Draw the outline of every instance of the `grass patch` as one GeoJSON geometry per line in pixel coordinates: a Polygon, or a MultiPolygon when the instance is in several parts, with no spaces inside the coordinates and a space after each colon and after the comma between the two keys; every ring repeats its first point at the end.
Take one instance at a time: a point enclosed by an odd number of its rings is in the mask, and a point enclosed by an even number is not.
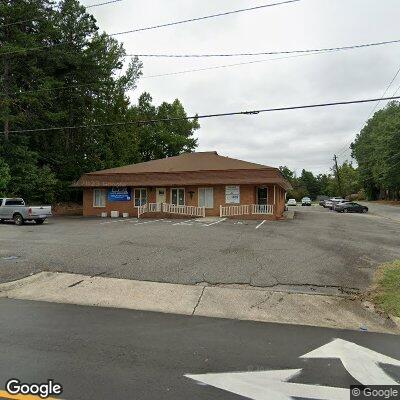
{"type": "Polygon", "coordinates": [[[386,263],[379,267],[376,276],[376,286],[372,294],[373,300],[382,310],[395,316],[400,317],[400,260],[397,260],[391,263],[386,263]]]}

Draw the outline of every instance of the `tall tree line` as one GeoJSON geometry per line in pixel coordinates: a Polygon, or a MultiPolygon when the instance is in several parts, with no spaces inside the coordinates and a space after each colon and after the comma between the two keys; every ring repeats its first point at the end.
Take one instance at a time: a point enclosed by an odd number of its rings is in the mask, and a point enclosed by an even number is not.
{"type": "Polygon", "coordinates": [[[353,157],[357,160],[360,179],[364,188],[368,198],[373,199],[387,199],[400,200],[400,106],[399,102],[391,102],[384,108],[376,112],[368,121],[351,145],[353,157]]]}
{"type": "Polygon", "coordinates": [[[200,127],[196,120],[145,124],[127,124],[111,125],[115,123],[187,116],[180,100],[155,106],[149,93],[142,93],[137,104],[131,104],[127,92],[134,89],[142,73],[142,65],[139,59],[131,58],[129,62],[122,44],[99,29],[95,20],[77,0],[63,0],[56,3],[49,0],[0,0],[0,128],[2,133],[0,141],[0,193],[22,196],[32,201],[53,201],[73,200],[79,198],[79,192],[70,188],[70,184],[85,172],[173,155],[194,150],[197,144],[192,134],[200,127]],[[41,132],[19,133],[14,131],[49,127],[71,127],[62,129],[41,132]],[[103,125],[98,127],[74,128],[83,125],[103,125]]]}
{"type": "Polygon", "coordinates": [[[292,197],[298,200],[306,196],[314,200],[321,196],[330,196],[328,197],[341,196],[345,197],[358,194],[362,198],[364,193],[360,193],[362,186],[359,175],[358,168],[355,168],[352,164],[346,161],[339,166],[337,173],[333,167],[331,173],[314,175],[311,171],[303,169],[300,176],[296,176],[296,173],[285,166],[281,166],[280,169],[282,173],[291,184],[293,188],[292,190],[288,192],[288,198],[292,197]],[[340,177],[340,185],[337,177],[338,173],[340,177]]]}

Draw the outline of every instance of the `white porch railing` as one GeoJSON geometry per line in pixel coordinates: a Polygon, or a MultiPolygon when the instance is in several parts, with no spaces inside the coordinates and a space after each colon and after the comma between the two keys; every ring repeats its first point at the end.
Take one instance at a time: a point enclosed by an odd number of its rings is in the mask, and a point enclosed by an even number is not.
{"type": "Polygon", "coordinates": [[[162,204],[160,203],[148,203],[148,212],[161,212],[162,210],[162,204]]]}
{"type": "Polygon", "coordinates": [[[264,205],[259,205],[253,204],[252,207],[252,214],[273,214],[273,205],[268,205],[270,204],[264,205]]]}
{"type": "Polygon", "coordinates": [[[162,211],[168,213],[184,215],[192,216],[197,217],[205,217],[205,207],[188,206],[184,205],[176,205],[167,203],[163,203],[162,206],[162,211]]]}
{"type": "Polygon", "coordinates": [[[234,216],[245,215],[249,214],[250,209],[250,205],[244,205],[226,206],[222,206],[221,204],[220,209],[220,216],[223,217],[234,216]]]}
{"type": "Polygon", "coordinates": [[[201,207],[181,205],[175,205],[167,203],[148,203],[138,207],[138,218],[143,214],[149,212],[162,212],[183,215],[191,216],[196,217],[205,217],[205,207],[201,207]]]}
{"type": "Polygon", "coordinates": [[[138,218],[140,218],[140,214],[141,215],[147,212],[148,210],[148,206],[147,204],[143,204],[145,205],[138,206],[138,218]]]}
{"type": "Polygon", "coordinates": [[[236,216],[254,214],[273,215],[274,211],[274,205],[259,205],[253,204],[251,205],[246,205],[224,206],[220,205],[220,217],[236,216]]]}

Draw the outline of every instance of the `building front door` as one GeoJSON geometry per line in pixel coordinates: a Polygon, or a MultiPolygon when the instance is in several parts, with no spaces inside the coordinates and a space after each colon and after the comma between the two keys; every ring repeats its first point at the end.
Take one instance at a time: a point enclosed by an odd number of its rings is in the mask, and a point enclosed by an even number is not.
{"type": "Polygon", "coordinates": [[[156,188],[156,202],[157,204],[166,203],[166,188],[156,188]]]}
{"type": "Polygon", "coordinates": [[[268,204],[268,188],[266,187],[258,187],[257,190],[257,204],[260,205],[264,205],[268,204]]]}

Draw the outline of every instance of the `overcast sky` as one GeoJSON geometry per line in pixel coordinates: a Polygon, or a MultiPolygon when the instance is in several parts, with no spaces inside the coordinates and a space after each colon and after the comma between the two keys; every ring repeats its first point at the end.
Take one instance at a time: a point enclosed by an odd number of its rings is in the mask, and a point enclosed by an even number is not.
{"type": "MultiPolygon", "coordinates": [[[[278,56],[269,56],[199,59],[177,59],[143,58],[143,75],[131,97],[133,103],[143,91],[150,92],[156,104],[166,101],[171,102],[176,98],[180,99],[189,115],[224,112],[365,98],[380,97],[400,66],[400,43],[378,47],[284,59],[164,77],[148,77],[154,75],[191,69],[273,58],[278,56]]],[[[129,53],[222,53],[272,51],[330,47],[399,39],[400,0],[301,0],[299,2],[153,30],[117,36],[129,53]]],[[[303,167],[316,173],[329,171],[334,153],[340,153],[346,149],[367,118],[374,106],[370,104],[268,113],[250,116],[225,117],[201,120],[201,127],[197,132],[199,151],[216,150],[223,155],[273,166],[285,165],[300,172],[303,167]]],[[[274,0],[124,0],[118,3],[90,9],[97,19],[100,28],[111,34],[116,32],[274,2],[274,0]]],[[[391,96],[400,85],[400,73],[387,94],[391,96]]],[[[338,157],[340,161],[350,157],[350,151],[346,151],[338,157]]],[[[85,0],[84,5],[97,4],[100,0],[85,0]]]]}

